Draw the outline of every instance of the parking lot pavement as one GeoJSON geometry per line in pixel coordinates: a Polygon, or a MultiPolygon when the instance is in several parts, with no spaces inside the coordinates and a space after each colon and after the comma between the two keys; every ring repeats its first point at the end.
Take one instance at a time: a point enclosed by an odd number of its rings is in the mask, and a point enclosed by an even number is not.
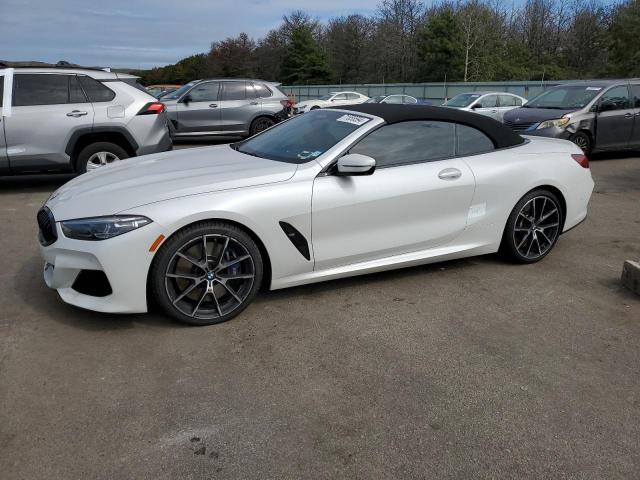
{"type": "Polygon", "coordinates": [[[0,470],[3,478],[47,479],[304,478],[556,478],[605,479],[640,478],[640,300],[619,285],[623,260],[640,258],[640,158],[602,158],[591,163],[596,185],[587,221],[561,238],[556,248],[541,264],[514,266],[492,256],[450,262],[265,293],[238,318],[222,325],[202,328],[182,327],[157,314],[109,317],[64,305],[43,283],[36,238],[35,212],[62,178],[0,179],[0,219],[2,226],[0,269],[0,470]]]}

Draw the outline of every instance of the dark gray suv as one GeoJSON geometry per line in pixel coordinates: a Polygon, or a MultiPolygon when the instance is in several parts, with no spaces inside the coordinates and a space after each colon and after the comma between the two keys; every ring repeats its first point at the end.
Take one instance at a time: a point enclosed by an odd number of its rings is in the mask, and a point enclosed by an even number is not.
{"type": "Polygon", "coordinates": [[[209,79],[192,81],[175,91],[162,97],[162,102],[167,106],[167,113],[171,121],[173,137],[207,136],[211,135],[226,136],[244,136],[253,135],[273,125],[276,121],[276,114],[284,108],[281,102],[288,99],[278,88],[279,84],[260,80],[242,79],[209,79]]]}
{"type": "Polygon", "coordinates": [[[550,88],[530,101],[522,107],[512,110],[504,115],[504,123],[519,134],[552,137],[571,140],[583,149],[586,153],[640,148],[640,80],[604,80],[573,83],[550,88]]]}

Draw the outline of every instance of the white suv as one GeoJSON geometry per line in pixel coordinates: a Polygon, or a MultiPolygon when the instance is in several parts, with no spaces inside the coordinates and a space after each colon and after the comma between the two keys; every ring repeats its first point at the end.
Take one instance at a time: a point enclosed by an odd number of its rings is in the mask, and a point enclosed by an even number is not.
{"type": "Polygon", "coordinates": [[[43,67],[39,68],[0,68],[0,175],[53,172],[84,172],[129,157],[169,150],[172,144],[163,104],[137,86],[137,77],[97,69],[43,67]]]}

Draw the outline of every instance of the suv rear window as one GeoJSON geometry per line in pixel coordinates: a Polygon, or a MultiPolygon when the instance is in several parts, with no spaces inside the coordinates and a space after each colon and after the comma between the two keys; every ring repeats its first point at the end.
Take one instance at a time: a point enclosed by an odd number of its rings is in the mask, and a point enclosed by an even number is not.
{"type": "Polygon", "coordinates": [[[83,103],[87,101],[83,93],[79,88],[75,75],[41,74],[16,74],[14,77],[14,98],[13,102],[15,106],[25,106],[48,105],[75,103],[83,103]]]}
{"type": "Polygon", "coordinates": [[[255,91],[258,98],[264,98],[271,97],[272,93],[270,89],[264,85],[256,83],[252,84],[254,85],[255,91]]]}
{"type": "Polygon", "coordinates": [[[83,88],[88,97],[90,102],[94,103],[111,101],[115,96],[114,92],[100,82],[90,77],[82,75],[79,78],[83,88]]]}

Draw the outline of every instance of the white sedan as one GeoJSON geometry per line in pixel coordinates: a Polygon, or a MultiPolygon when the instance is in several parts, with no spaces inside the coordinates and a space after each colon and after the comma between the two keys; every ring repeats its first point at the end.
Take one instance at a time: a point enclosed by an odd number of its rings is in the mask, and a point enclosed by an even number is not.
{"type": "Polygon", "coordinates": [[[364,104],[359,106],[319,110],[291,119],[239,143],[156,154],[120,162],[77,177],[56,191],[37,214],[46,285],[57,290],[65,302],[100,312],[145,312],[152,300],[178,321],[201,326],[231,319],[248,306],[260,288],[277,289],[366,273],[500,251],[514,262],[529,263],[540,261],[552,250],[561,233],[574,227],[587,216],[587,205],[594,186],[587,159],[576,145],[568,141],[538,137],[524,138],[487,117],[440,107],[364,104]]]}
{"type": "Polygon", "coordinates": [[[295,114],[303,113],[320,108],[362,104],[370,98],[357,92],[347,91],[342,92],[332,92],[317,99],[303,101],[296,104],[294,111],[295,114]]]}
{"type": "Polygon", "coordinates": [[[484,115],[502,122],[504,118],[504,114],[509,111],[518,108],[527,103],[527,99],[511,93],[503,92],[473,92],[469,93],[463,93],[455,96],[443,104],[443,106],[472,112],[484,115]]]}

